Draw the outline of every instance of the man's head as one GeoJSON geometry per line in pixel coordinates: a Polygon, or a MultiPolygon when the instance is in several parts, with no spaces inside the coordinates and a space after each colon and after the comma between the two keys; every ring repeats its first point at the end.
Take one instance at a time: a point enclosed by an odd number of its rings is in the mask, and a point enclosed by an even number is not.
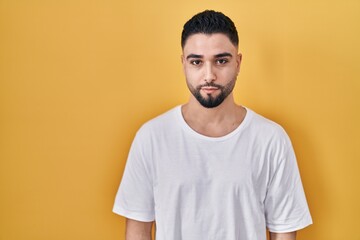
{"type": "Polygon", "coordinates": [[[222,13],[211,10],[206,10],[195,15],[189,20],[185,24],[183,28],[181,39],[181,45],[183,49],[187,40],[190,36],[194,34],[201,33],[209,35],[216,33],[222,33],[226,35],[233,44],[237,47],[239,43],[238,34],[235,25],[231,19],[222,13]]]}
{"type": "Polygon", "coordinates": [[[241,56],[238,52],[238,37],[236,29],[233,22],[223,14],[215,11],[205,11],[196,15],[192,18],[184,25],[184,29],[182,35],[182,48],[183,52],[182,59],[183,67],[187,82],[188,87],[194,98],[205,108],[215,108],[224,102],[232,93],[240,68],[241,56]]]}

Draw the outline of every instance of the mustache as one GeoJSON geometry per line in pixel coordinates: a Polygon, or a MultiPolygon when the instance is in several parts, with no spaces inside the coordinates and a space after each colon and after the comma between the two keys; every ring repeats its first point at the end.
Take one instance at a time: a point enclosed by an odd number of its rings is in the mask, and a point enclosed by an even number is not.
{"type": "Polygon", "coordinates": [[[211,82],[209,83],[208,83],[197,86],[197,90],[199,90],[203,87],[215,87],[221,89],[225,88],[221,85],[216,84],[212,82],[211,82]]]}

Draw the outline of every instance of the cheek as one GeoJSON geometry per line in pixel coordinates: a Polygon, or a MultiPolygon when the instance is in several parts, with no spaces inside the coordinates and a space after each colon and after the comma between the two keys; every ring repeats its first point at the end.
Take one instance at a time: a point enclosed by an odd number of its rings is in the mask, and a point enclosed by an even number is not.
{"type": "Polygon", "coordinates": [[[238,74],[238,68],[237,70],[236,66],[233,67],[229,69],[228,70],[226,73],[226,74],[228,77],[229,78],[233,78],[237,76],[238,74]]]}
{"type": "Polygon", "coordinates": [[[186,77],[187,80],[190,81],[194,81],[201,80],[201,75],[202,77],[201,71],[199,69],[191,68],[184,68],[184,73],[186,77]]]}
{"type": "Polygon", "coordinates": [[[217,79],[219,80],[226,81],[230,81],[237,77],[237,71],[233,69],[225,71],[219,71],[217,75],[217,79]]]}

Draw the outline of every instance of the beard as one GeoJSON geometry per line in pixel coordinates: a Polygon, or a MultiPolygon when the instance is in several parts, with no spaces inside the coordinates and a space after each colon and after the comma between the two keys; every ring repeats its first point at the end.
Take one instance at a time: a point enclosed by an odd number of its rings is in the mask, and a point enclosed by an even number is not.
{"type": "Polygon", "coordinates": [[[201,85],[200,85],[195,88],[188,83],[188,87],[190,91],[192,94],[203,107],[208,108],[214,108],[220,105],[230,94],[233,90],[235,85],[236,80],[234,77],[234,79],[224,86],[213,83],[208,83],[201,85]],[[210,95],[212,94],[207,94],[207,96],[203,97],[200,92],[202,87],[215,87],[219,89],[220,93],[215,96],[210,95]]]}

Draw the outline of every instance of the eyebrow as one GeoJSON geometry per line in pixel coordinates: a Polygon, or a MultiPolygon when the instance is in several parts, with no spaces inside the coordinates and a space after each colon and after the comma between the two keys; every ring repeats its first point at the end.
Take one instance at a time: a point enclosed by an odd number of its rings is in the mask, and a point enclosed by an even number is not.
{"type": "Polygon", "coordinates": [[[204,55],[193,54],[189,54],[186,58],[186,59],[195,58],[202,58],[203,56],[204,55]]]}
{"type": "Polygon", "coordinates": [[[232,54],[231,54],[227,52],[223,52],[225,53],[216,54],[215,56],[216,58],[227,57],[232,57],[232,54]]]}
{"type": "MultiPolygon", "coordinates": [[[[232,57],[232,54],[231,54],[227,52],[223,52],[225,53],[220,53],[215,55],[215,58],[228,57],[232,57]]],[[[189,54],[186,58],[186,59],[195,58],[203,58],[203,55],[193,54],[189,54]]]]}

